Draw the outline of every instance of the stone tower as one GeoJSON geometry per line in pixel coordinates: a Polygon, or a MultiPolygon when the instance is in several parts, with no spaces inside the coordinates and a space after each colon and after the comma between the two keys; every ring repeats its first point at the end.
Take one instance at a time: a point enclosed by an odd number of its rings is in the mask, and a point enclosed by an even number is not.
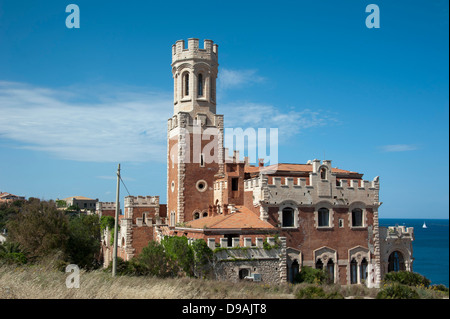
{"type": "Polygon", "coordinates": [[[186,222],[207,215],[208,206],[213,204],[214,192],[213,187],[214,175],[223,170],[223,165],[219,159],[223,159],[223,115],[216,115],[216,81],[218,70],[218,46],[211,40],[204,40],[204,47],[200,48],[198,39],[190,38],[186,49],[184,40],[179,40],[172,47],[172,72],[174,80],[174,115],[168,121],[167,194],[169,225],[174,226],[178,223],[186,222]]]}

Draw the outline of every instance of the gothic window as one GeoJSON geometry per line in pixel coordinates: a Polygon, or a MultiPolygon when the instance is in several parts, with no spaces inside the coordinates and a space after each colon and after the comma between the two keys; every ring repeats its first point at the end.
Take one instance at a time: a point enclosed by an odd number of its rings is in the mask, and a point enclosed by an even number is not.
{"type": "Polygon", "coordinates": [[[367,279],[367,271],[368,263],[366,259],[367,258],[363,258],[363,259],[360,266],[360,277],[361,281],[367,279]]]}
{"type": "Polygon", "coordinates": [[[363,213],[362,209],[358,208],[356,208],[352,210],[352,226],[354,227],[363,226],[363,221],[362,223],[363,217],[363,213]]]}
{"type": "Polygon", "coordinates": [[[282,210],[282,227],[293,227],[294,225],[294,211],[291,207],[287,207],[282,210]]]}
{"type": "Polygon", "coordinates": [[[321,269],[322,271],[323,267],[323,263],[321,259],[320,258],[316,261],[315,268],[317,269],[321,269]]]}
{"type": "Polygon", "coordinates": [[[329,211],[328,209],[323,207],[318,210],[318,226],[321,227],[328,227],[329,225],[329,211]]]}
{"type": "Polygon", "coordinates": [[[388,272],[405,270],[405,265],[403,256],[400,252],[396,251],[395,251],[389,255],[388,262],[388,272]]]}
{"type": "Polygon", "coordinates": [[[330,283],[334,283],[334,263],[332,259],[329,259],[327,263],[327,269],[328,279],[330,283]]]}
{"type": "Polygon", "coordinates": [[[203,76],[204,75],[200,74],[198,76],[198,96],[203,96],[203,91],[204,85],[203,76]]]}
{"type": "Polygon", "coordinates": [[[183,91],[184,96],[189,96],[189,73],[185,73],[183,77],[184,86],[183,91]]]}
{"type": "Polygon", "coordinates": [[[350,263],[350,274],[351,284],[356,284],[358,283],[357,276],[357,270],[358,264],[357,266],[357,261],[353,258],[350,263]]]}

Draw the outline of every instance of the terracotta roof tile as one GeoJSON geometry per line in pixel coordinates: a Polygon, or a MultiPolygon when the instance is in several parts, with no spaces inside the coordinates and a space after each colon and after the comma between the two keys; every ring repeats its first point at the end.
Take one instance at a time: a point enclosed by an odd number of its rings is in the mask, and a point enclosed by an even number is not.
{"type": "Polygon", "coordinates": [[[237,210],[236,212],[225,215],[221,214],[216,216],[206,217],[194,220],[187,223],[187,227],[198,228],[227,229],[249,229],[247,228],[259,229],[263,228],[268,229],[272,229],[274,228],[270,223],[260,220],[257,215],[252,212],[247,208],[242,206],[236,206],[237,210]]]}

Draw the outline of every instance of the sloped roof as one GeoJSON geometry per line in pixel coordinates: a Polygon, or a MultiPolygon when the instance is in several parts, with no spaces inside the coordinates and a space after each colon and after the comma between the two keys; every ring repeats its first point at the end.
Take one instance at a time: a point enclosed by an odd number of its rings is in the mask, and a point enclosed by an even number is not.
{"type": "Polygon", "coordinates": [[[94,199],[89,198],[82,196],[73,196],[63,199],[65,201],[72,200],[74,198],[78,200],[96,200],[94,199]]]}
{"type": "Polygon", "coordinates": [[[237,212],[226,214],[228,215],[221,214],[214,216],[206,217],[194,220],[187,223],[187,227],[195,228],[226,229],[274,229],[274,226],[267,222],[259,219],[259,217],[247,208],[243,206],[236,206],[237,212]]]}

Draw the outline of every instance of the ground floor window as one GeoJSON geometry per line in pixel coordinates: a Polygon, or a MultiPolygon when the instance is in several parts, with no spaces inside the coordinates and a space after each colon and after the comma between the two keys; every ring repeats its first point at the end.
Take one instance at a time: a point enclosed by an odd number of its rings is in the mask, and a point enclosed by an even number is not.
{"type": "Polygon", "coordinates": [[[366,259],[367,258],[363,258],[363,259],[360,266],[360,278],[361,282],[367,280],[367,275],[368,277],[367,271],[368,267],[368,263],[366,259]]]}
{"type": "Polygon", "coordinates": [[[335,278],[334,277],[334,263],[332,259],[329,259],[327,264],[327,268],[328,280],[330,283],[334,283],[335,278]]]}
{"type": "Polygon", "coordinates": [[[241,279],[241,280],[245,278],[245,277],[250,275],[250,273],[249,269],[245,268],[244,269],[240,269],[239,272],[239,279],[241,279]]]}
{"type": "Polygon", "coordinates": [[[356,284],[358,283],[357,278],[357,267],[358,267],[357,263],[355,259],[352,259],[350,263],[350,274],[351,284],[356,284]]]}

